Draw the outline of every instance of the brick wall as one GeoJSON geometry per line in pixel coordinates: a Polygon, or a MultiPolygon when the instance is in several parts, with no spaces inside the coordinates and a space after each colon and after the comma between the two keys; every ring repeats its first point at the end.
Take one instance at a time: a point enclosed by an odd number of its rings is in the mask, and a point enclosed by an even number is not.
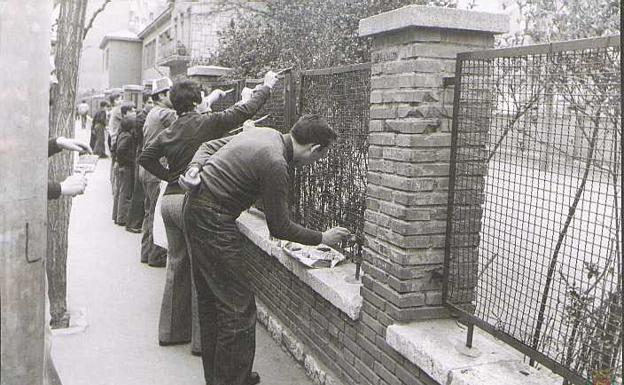
{"type": "Polygon", "coordinates": [[[245,248],[250,280],[255,288],[257,298],[310,350],[312,354],[346,384],[390,385],[427,385],[438,384],[426,374],[385,343],[385,329],[393,320],[384,316],[385,302],[382,298],[371,292],[363,292],[365,300],[364,308],[359,320],[353,320],[315,292],[287,269],[272,256],[267,254],[251,242],[247,241],[245,248]]]}

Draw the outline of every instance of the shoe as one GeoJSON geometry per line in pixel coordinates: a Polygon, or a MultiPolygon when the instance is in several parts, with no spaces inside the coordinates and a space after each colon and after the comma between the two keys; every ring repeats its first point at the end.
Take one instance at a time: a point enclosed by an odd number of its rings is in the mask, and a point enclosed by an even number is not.
{"type": "Polygon", "coordinates": [[[195,351],[191,350],[191,354],[194,356],[202,357],[200,356],[202,356],[202,352],[200,351],[195,351]]]}
{"type": "Polygon", "coordinates": [[[142,229],[138,228],[136,228],[126,227],[126,231],[133,233],[141,233],[142,229]]]}
{"type": "Polygon", "coordinates": [[[126,225],[126,223],[124,222],[114,222],[119,226],[125,227],[126,225]]]}
{"type": "Polygon", "coordinates": [[[172,346],[186,344],[190,343],[190,339],[189,341],[179,341],[169,342],[159,341],[159,346],[164,347],[168,346],[172,346]]]}
{"type": "Polygon", "coordinates": [[[148,266],[157,268],[161,268],[166,267],[166,261],[162,261],[164,262],[160,262],[152,264],[148,263],[148,266]]]}
{"type": "Polygon", "coordinates": [[[251,372],[251,373],[247,379],[246,384],[247,385],[255,385],[259,383],[260,381],[260,377],[258,373],[256,372],[251,372]]]}

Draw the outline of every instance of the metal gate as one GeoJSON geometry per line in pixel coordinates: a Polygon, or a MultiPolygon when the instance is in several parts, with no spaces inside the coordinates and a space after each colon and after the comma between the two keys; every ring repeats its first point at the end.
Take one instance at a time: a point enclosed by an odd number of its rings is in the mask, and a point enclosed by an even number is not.
{"type": "Polygon", "coordinates": [[[445,271],[444,303],[462,315],[467,323],[479,326],[575,384],[582,385],[601,376],[621,376],[622,310],[621,111],[620,60],[620,38],[612,37],[458,54],[456,75],[445,271]]]}

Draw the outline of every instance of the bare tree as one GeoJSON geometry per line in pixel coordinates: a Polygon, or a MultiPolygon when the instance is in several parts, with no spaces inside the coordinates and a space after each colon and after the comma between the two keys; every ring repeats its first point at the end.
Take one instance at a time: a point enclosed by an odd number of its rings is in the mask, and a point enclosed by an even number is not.
{"type": "MultiPolygon", "coordinates": [[[[57,37],[55,51],[55,65],[58,82],[51,87],[50,96],[49,137],[65,136],[74,137],[75,105],[79,67],[83,40],[96,17],[100,14],[111,0],[105,0],[101,7],[92,16],[87,27],[85,28],[86,11],[88,0],[57,0],[60,10],[57,25],[57,37]]],[[[71,198],[62,198],[48,202],[48,236],[46,269],[48,280],[48,293],[50,301],[51,326],[56,328],[69,326],[69,316],[66,310],[66,269],[69,217],[71,206],[71,198]]],[[[53,180],[63,180],[72,172],[72,154],[65,152],[50,159],[49,166],[49,178],[53,180]]]]}

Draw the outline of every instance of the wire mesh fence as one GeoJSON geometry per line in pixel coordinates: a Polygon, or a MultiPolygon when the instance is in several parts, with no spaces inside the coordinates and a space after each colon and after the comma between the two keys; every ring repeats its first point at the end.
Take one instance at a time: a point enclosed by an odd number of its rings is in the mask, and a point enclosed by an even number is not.
{"type": "MultiPolygon", "coordinates": [[[[258,118],[268,115],[267,119],[257,125],[273,128],[287,134],[299,115],[314,113],[323,116],[338,134],[337,142],[330,151],[328,157],[310,166],[291,171],[292,181],[290,195],[292,216],[294,220],[305,226],[321,231],[333,226],[347,227],[353,234],[352,238],[337,248],[357,265],[356,274],[358,278],[362,252],[367,170],[370,81],[370,64],[365,64],[330,69],[306,71],[301,73],[288,73],[276,83],[272,91],[271,96],[254,117],[258,118]],[[297,103],[300,111],[295,111],[297,103]]],[[[235,89],[212,106],[213,111],[222,111],[238,101],[243,87],[252,88],[263,81],[259,79],[217,81],[204,85],[207,92],[215,88],[235,89]]],[[[262,210],[262,202],[257,202],[255,206],[262,210]]]]}
{"type": "Polygon", "coordinates": [[[244,86],[244,82],[239,80],[227,80],[223,81],[213,82],[202,84],[206,95],[208,95],[213,89],[220,89],[224,91],[228,91],[232,90],[212,104],[211,107],[212,111],[219,112],[224,110],[230,107],[240,100],[241,96],[241,92],[244,86]]]}
{"type": "Polygon", "coordinates": [[[299,109],[300,114],[317,114],[323,116],[338,134],[337,142],[330,150],[328,157],[302,169],[297,169],[294,174],[293,207],[295,219],[305,226],[319,230],[324,230],[333,226],[340,226],[348,228],[354,236],[340,247],[341,251],[357,265],[356,278],[359,278],[359,270],[362,254],[364,215],[367,181],[368,138],[370,87],[370,66],[365,64],[325,70],[315,70],[302,73],[300,80],[299,109]]]}
{"type": "Polygon", "coordinates": [[[621,377],[622,313],[621,109],[620,62],[619,37],[462,54],[458,57],[447,241],[445,302],[461,312],[466,319],[510,343],[533,359],[541,362],[573,383],[580,384],[602,375],[621,377]]]}
{"type": "MultiPolygon", "coordinates": [[[[287,133],[290,129],[290,124],[292,124],[289,120],[288,99],[296,96],[292,94],[287,86],[291,78],[289,73],[289,75],[279,79],[273,88],[271,96],[255,116],[256,120],[268,114],[268,119],[262,121],[258,126],[264,126],[271,127],[283,133],[287,133]]],[[[245,85],[250,88],[254,88],[258,84],[262,83],[263,79],[249,79],[245,81],[245,85]]]]}
{"type": "MultiPolygon", "coordinates": [[[[291,78],[291,73],[279,79],[271,91],[271,95],[262,107],[252,119],[258,119],[267,115],[269,116],[258,125],[273,128],[283,133],[287,133],[289,131],[292,119],[290,115],[289,103],[290,99],[296,97],[293,90],[290,86],[291,78]]],[[[206,94],[217,88],[221,89],[225,91],[233,90],[217,101],[211,106],[213,111],[217,112],[225,110],[233,105],[241,99],[241,93],[244,87],[253,88],[264,81],[261,79],[245,79],[243,80],[226,80],[210,82],[203,84],[206,94]]]]}

